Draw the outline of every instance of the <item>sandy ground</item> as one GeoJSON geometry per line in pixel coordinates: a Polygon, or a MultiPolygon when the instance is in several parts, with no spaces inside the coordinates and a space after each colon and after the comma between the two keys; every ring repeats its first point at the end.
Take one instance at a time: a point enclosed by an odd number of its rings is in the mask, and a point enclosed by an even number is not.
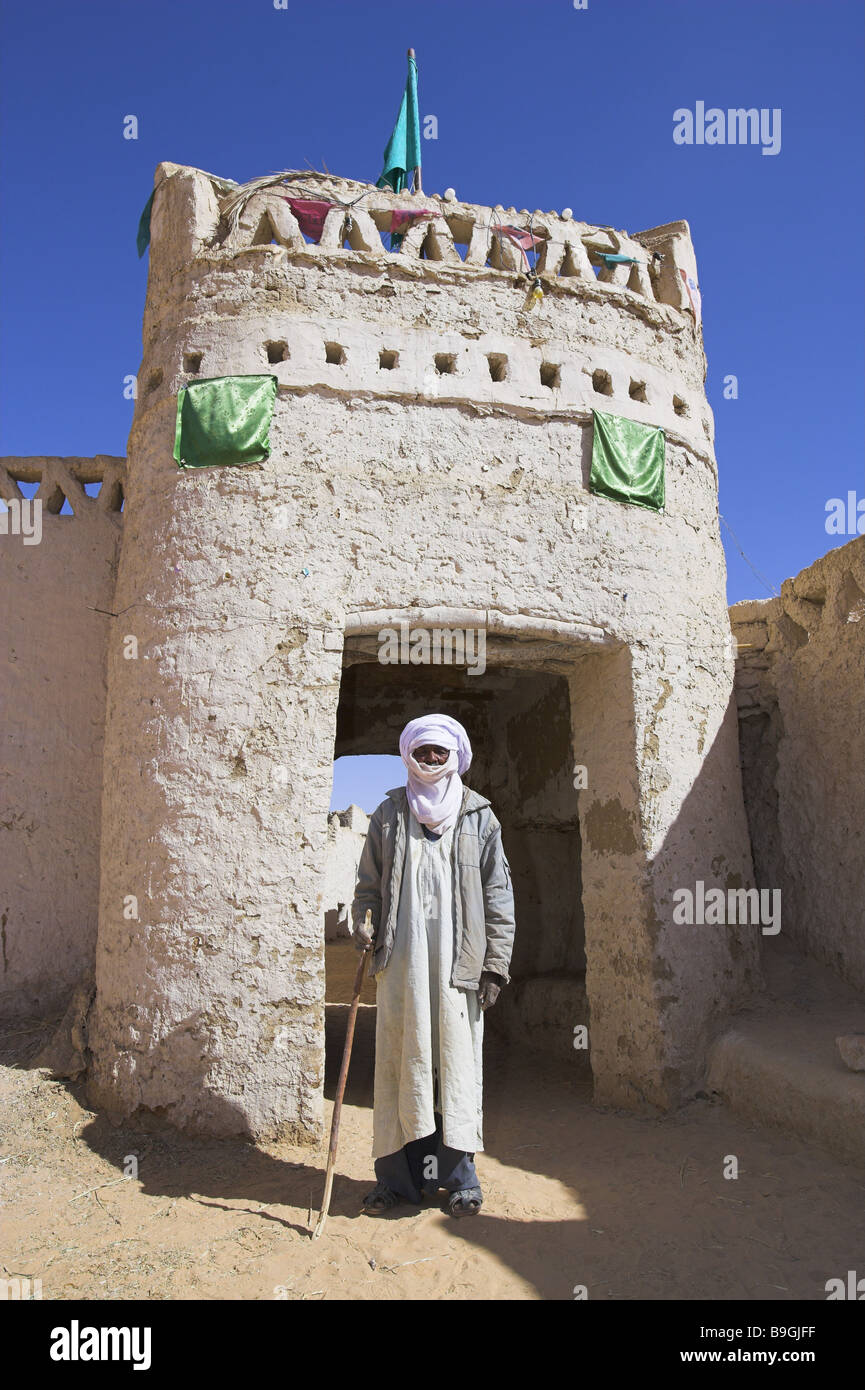
{"type": "MultiPolygon", "coordinates": [[[[673,1117],[651,1120],[591,1108],[587,1085],[565,1064],[503,1046],[488,1035],[486,1057],[486,1152],[477,1160],[486,1201],[479,1217],[455,1220],[442,1211],[443,1202],[369,1217],[359,1213],[361,1197],[372,1186],[371,1138],[374,1008],[362,1007],[343,1120],[331,1216],[322,1240],[309,1240],[322,1193],[327,1134],[318,1150],[185,1140],[176,1135],[117,1128],[88,1110],[81,1084],[59,1082],[29,1065],[50,1032],[45,1025],[15,1025],[2,1035],[0,1181],[0,1273],[41,1279],[43,1299],[571,1299],[580,1284],[594,1300],[675,1299],[826,1300],[825,1281],[862,1266],[865,1176],[824,1153],[777,1132],[752,1128],[710,1100],[698,1100],[673,1117]],[[738,1180],[722,1177],[726,1155],[739,1158],[738,1180]],[[124,1158],[138,1155],[138,1179],[123,1178],[124,1158]]],[[[335,1004],[328,1009],[328,1123],[347,1010],[335,1004]]],[[[329,993],[348,998],[355,957],[350,944],[330,953],[329,993]]]]}

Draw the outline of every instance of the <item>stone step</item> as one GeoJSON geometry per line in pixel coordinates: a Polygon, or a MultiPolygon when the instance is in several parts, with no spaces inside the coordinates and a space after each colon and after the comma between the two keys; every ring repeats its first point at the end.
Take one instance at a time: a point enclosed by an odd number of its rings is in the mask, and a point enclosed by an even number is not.
{"type": "Polygon", "coordinates": [[[775,1017],[740,1020],[716,1041],[710,1053],[707,1088],[718,1094],[735,1112],[757,1124],[766,1124],[820,1146],[844,1162],[865,1166],[865,1072],[851,1072],[842,1061],[835,1040],[837,1036],[865,1029],[865,1013],[850,1007],[805,1016],[784,1012],[775,1017]]]}

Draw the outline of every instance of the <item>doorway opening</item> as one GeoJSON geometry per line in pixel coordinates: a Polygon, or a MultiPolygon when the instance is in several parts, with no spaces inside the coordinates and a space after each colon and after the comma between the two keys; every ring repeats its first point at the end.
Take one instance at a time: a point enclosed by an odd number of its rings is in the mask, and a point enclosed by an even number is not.
{"type": "MultiPolygon", "coordinates": [[[[516,930],[510,983],[486,1016],[489,1042],[493,1048],[526,1047],[570,1061],[584,1078],[589,1075],[588,1050],[574,1050],[575,1028],[587,1024],[585,926],[582,901],[579,789],[575,786],[571,705],[567,661],[526,658],[530,643],[496,640],[496,657],[480,675],[457,666],[379,663],[374,638],[348,637],[346,643],[336,727],[334,758],[396,754],[400,732],[410,719],[432,711],[449,714],[465,726],[472,744],[473,761],[463,781],[488,799],[502,826],[503,845],[511,868],[515,902],[516,930]]],[[[351,993],[350,973],[358,958],[348,940],[328,946],[328,1013],[343,1012],[351,993]]],[[[332,1067],[339,1064],[338,1049],[329,1046],[328,1093],[333,1083],[332,1067]]],[[[404,785],[403,770],[388,785],[404,785]]],[[[372,1063],[360,1064],[370,1079],[372,1063]]],[[[368,1002],[370,986],[361,998],[368,1002]]]]}

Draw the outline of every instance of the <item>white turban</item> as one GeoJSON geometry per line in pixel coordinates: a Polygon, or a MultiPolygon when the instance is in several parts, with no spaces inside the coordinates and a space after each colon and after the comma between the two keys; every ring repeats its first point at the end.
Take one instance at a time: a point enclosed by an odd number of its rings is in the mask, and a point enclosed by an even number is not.
{"type": "Polygon", "coordinates": [[[462,800],[463,786],[460,774],[467,770],[472,760],[471,746],[467,733],[460,723],[447,715],[434,714],[411,720],[400,735],[400,753],[408,773],[406,790],[410,808],[418,821],[438,833],[443,833],[455,824],[462,800]],[[418,762],[413,755],[414,749],[429,744],[449,749],[448,761],[438,767],[428,767],[418,762]]]}

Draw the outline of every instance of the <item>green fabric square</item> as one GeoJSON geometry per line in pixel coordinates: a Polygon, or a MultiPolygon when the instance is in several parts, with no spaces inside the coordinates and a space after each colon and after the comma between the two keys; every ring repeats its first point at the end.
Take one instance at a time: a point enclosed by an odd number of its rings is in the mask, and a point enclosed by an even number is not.
{"type": "Polygon", "coordinates": [[[247,375],[202,379],[190,383],[178,393],[174,456],[181,468],[248,464],[265,460],[270,454],[269,432],[277,390],[277,378],[272,375],[247,375]]]}
{"type": "Polygon", "coordinates": [[[591,491],[617,501],[659,510],[665,506],[665,434],[662,428],[645,425],[626,418],[593,411],[593,435],[592,460],[589,486],[591,491]]]}

